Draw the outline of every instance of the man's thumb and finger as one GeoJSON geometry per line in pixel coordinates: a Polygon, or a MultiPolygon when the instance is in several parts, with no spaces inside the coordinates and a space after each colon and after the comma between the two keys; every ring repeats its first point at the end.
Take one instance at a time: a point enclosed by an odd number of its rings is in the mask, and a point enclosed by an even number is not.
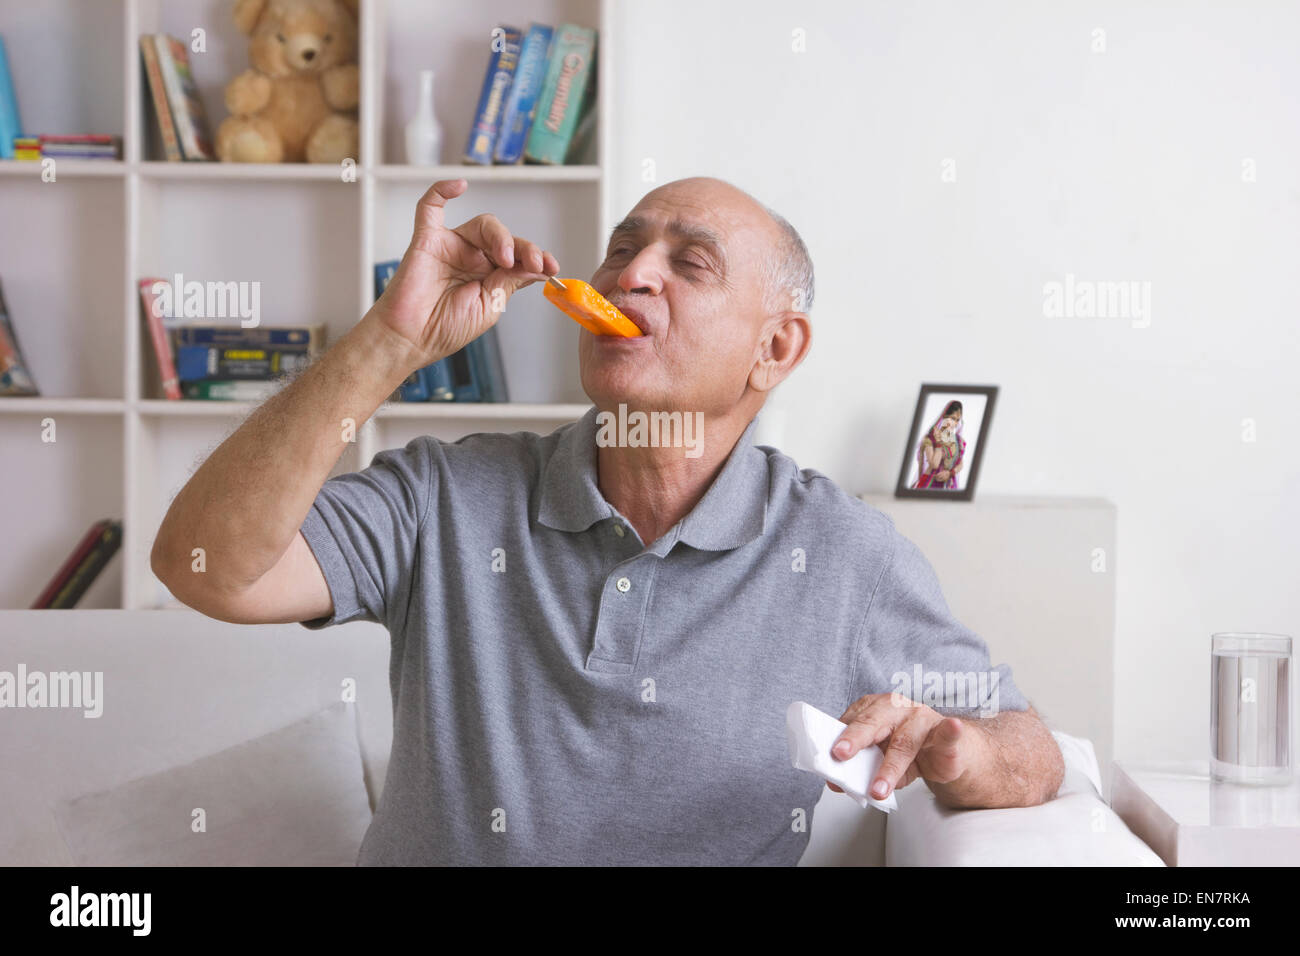
{"type": "Polygon", "coordinates": [[[452,229],[446,226],[446,203],[462,195],[469,185],[465,179],[435,181],[417,203],[411,248],[427,255],[430,259],[409,261],[405,256],[394,278],[401,291],[394,290],[411,309],[410,320],[417,322],[450,320],[462,329],[456,340],[468,334],[471,341],[495,323],[510,297],[521,288],[559,272],[557,260],[534,243],[512,234],[496,215],[481,214],[452,229]],[[450,291],[450,314],[436,315],[435,303],[450,291]],[[454,289],[458,279],[462,288],[454,289]],[[477,283],[477,288],[463,288],[477,283]],[[440,268],[428,260],[436,260],[440,268]]]}
{"type": "Polygon", "coordinates": [[[468,186],[467,179],[438,181],[434,183],[419,200],[416,207],[412,245],[432,253],[438,232],[444,228],[446,202],[464,193],[468,186]]]}

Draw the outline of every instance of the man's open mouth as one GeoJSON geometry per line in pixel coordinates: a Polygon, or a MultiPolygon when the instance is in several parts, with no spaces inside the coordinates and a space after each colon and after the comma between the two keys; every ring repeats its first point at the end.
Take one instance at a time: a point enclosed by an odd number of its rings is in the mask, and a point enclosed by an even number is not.
{"type": "Polygon", "coordinates": [[[639,328],[643,335],[647,335],[651,334],[650,327],[643,314],[639,310],[616,304],[616,308],[639,328]]]}

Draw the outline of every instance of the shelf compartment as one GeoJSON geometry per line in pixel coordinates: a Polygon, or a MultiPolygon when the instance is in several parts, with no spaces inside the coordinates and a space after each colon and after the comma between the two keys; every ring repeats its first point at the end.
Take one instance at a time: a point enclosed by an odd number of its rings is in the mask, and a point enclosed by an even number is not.
{"type": "Polygon", "coordinates": [[[0,278],[11,321],[35,384],[44,395],[108,399],[123,398],[122,296],[125,261],[123,240],[126,202],[124,180],[60,178],[52,183],[9,177],[0,178],[0,204],[8,227],[0,232],[0,278]]]}
{"type": "MultiPolygon", "coordinates": [[[[55,420],[55,442],[43,441],[45,430],[40,420],[18,415],[0,415],[0,441],[13,481],[6,495],[6,546],[0,550],[0,608],[28,608],[94,521],[104,518],[124,519],[123,470],[123,419],[94,413],[55,411],[49,413],[55,420]]],[[[116,608],[121,606],[123,563],[121,550],[95,580],[76,608],[116,608]]]]}

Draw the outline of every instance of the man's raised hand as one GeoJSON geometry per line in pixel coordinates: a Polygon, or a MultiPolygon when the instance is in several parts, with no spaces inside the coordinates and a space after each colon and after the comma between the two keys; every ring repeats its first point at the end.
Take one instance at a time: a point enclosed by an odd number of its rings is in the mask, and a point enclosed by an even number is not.
{"type": "Polygon", "coordinates": [[[412,240],[388,286],[367,316],[409,342],[412,348],[412,371],[453,353],[481,335],[496,322],[513,292],[558,272],[558,260],[535,243],[513,235],[497,217],[484,213],[451,230],[444,223],[446,202],[461,195],[469,185],[465,179],[436,181],[417,204],[412,240]]]}

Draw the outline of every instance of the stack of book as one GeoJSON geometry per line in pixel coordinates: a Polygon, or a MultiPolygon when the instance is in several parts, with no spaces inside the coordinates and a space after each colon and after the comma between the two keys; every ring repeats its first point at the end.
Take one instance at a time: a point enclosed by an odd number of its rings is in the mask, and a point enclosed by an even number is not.
{"type": "MultiPolygon", "coordinates": [[[[44,158],[121,159],[121,137],[114,135],[80,134],[66,135],[38,135],[24,133],[3,38],[0,36],[0,158],[23,160],[40,160],[44,158]]],[[[36,76],[35,80],[38,84],[42,79],[36,76]]]]}
{"type": "Polygon", "coordinates": [[[260,326],[247,328],[237,325],[175,324],[162,306],[160,288],[167,280],[149,277],[138,282],[143,313],[153,348],[159,388],[166,399],[262,401],[283,386],[284,377],[304,370],[324,349],[327,329],[321,324],[306,326],[260,326]]]}
{"type": "Polygon", "coordinates": [[[121,137],[114,135],[79,134],[75,135],[46,135],[35,136],[15,136],[13,140],[14,158],[20,160],[39,160],[45,158],[102,159],[116,160],[121,158],[121,137]]]}
{"type": "Polygon", "coordinates": [[[31,609],[68,609],[74,607],[120,547],[123,527],[120,521],[104,519],[93,524],[32,605],[31,609]]]}
{"type": "Polygon", "coordinates": [[[165,34],[145,34],[140,36],[140,45],[148,92],[156,127],[161,138],[165,156],[168,161],[211,161],[216,159],[208,119],[189,65],[186,46],[178,40],[165,34]]]}
{"type": "Polygon", "coordinates": [[[557,28],[534,22],[526,33],[505,24],[494,30],[494,43],[463,161],[478,165],[532,163],[559,165],[588,154],[594,129],[596,31],[566,23],[557,28]]]}
{"type": "MultiPolygon", "coordinates": [[[[469,402],[509,402],[509,396],[496,326],[492,326],[482,335],[454,354],[412,373],[400,387],[397,394],[398,400],[405,402],[444,401],[469,402]]],[[[401,260],[391,260],[375,265],[375,297],[381,296],[401,260]]]]}
{"type": "Polygon", "coordinates": [[[18,344],[17,338],[9,318],[2,287],[0,287],[0,396],[33,396],[39,394],[18,344]]]}

